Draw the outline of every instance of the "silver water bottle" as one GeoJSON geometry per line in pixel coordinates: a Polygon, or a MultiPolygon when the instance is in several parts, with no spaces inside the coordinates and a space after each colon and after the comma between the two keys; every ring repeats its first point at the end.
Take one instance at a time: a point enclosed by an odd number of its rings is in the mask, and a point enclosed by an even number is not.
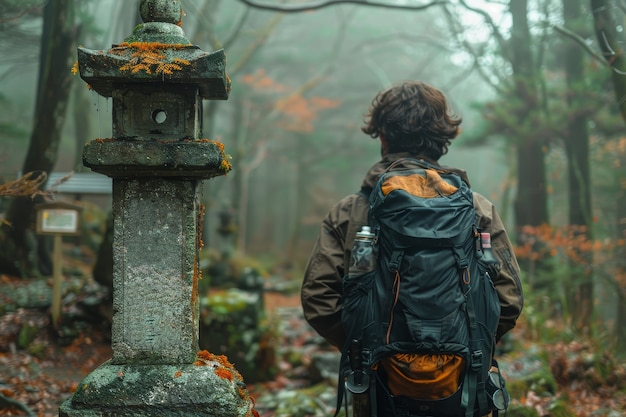
{"type": "Polygon", "coordinates": [[[493,253],[491,242],[491,237],[490,233],[480,232],[481,237],[481,241],[483,252],[483,257],[485,262],[491,264],[498,263],[498,261],[495,257],[493,253]]]}
{"type": "Polygon", "coordinates": [[[491,239],[490,233],[480,232],[481,238],[481,245],[483,254],[482,257],[482,261],[488,266],[489,274],[493,280],[496,278],[500,270],[500,261],[496,258],[492,248],[491,239]]]}
{"type": "Polygon", "coordinates": [[[349,266],[348,273],[351,276],[360,275],[372,271],[375,267],[375,262],[373,250],[373,242],[375,234],[371,230],[370,226],[363,226],[361,230],[357,232],[354,242],[351,254],[351,261],[349,266]]]}

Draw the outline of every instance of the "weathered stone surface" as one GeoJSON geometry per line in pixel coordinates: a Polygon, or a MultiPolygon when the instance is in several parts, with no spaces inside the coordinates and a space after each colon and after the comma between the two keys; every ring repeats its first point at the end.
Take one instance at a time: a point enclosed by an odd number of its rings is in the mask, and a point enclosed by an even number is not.
{"type": "Polygon", "coordinates": [[[83,163],[94,171],[113,177],[175,177],[210,178],[227,173],[230,168],[222,149],[218,144],[212,141],[150,141],[112,140],[93,140],[86,144],[83,150],[83,163]]]}
{"type": "Polygon", "coordinates": [[[195,290],[197,283],[196,255],[197,231],[200,204],[198,192],[199,182],[192,180],[165,180],[161,179],[127,180],[114,179],[113,196],[114,236],[114,275],[112,346],[114,363],[139,363],[150,364],[192,363],[198,348],[198,305],[195,290]]]}
{"type": "Polygon", "coordinates": [[[169,63],[174,62],[174,58],[183,59],[189,63],[180,65],[180,69],[170,73],[158,72],[158,66],[152,68],[150,72],[144,71],[138,71],[134,73],[130,70],[123,70],[125,65],[131,65],[133,60],[137,59],[137,49],[127,45],[118,45],[107,51],[86,49],[88,48],[78,47],[78,57],[80,76],[87,83],[99,94],[105,97],[111,97],[114,90],[120,88],[119,83],[153,83],[162,84],[166,83],[197,85],[202,98],[223,100],[227,99],[232,85],[225,72],[226,57],[222,49],[210,53],[202,51],[199,47],[190,45],[173,48],[158,49],[160,53],[164,54],[163,63],[169,63]]]}
{"type": "Polygon", "coordinates": [[[182,19],[182,9],[180,0],[142,0],[140,4],[140,12],[143,22],[162,22],[177,25],[182,19]]]}
{"type": "Polygon", "coordinates": [[[218,362],[208,363],[199,366],[191,364],[183,365],[140,366],[132,365],[115,365],[106,362],[82,380],[73,396],[60,407],[60,417],[131,416],[207,416],[216,417],[251,416],[252,404],[240,376],[218,362]]]}

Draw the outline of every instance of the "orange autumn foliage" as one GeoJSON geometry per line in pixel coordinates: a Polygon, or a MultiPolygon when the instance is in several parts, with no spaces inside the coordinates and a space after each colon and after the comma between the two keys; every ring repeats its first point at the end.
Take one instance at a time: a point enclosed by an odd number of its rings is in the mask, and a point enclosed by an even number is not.
{"type": "Polygon", "coordinates": [[[516,246],[515,251],[516,257],[521,260],[539,261],[548,258],[561,259],[566,262],[571,262],[584,267],[588,271],[601,267],[607,268],[606,272],[612,276],[618,286],[626,295],[626,269],[611,261],[626,249],[626,239],[589,239],[586,226],[570,225],[559,227],[555,227],[547,225],[535,226],[526,226],[522,230],[525,240],[524,244],[516,246]]]}
{"type": "Polygon", "coordinates": [[[286,85],[277,82],[266,74],[264,69],[258,69],[255,73],[246,75],[242,77],[242,82],[250,86],[256,90],[259,91],[286,92],[289,91],[289,87],[286,85]]]}
{"type": "Polygon", "coordinates": [[[276,102],[276,108],[288,118],[278,124],[286,130],[297,132],[313,132],[313,123],[318,117],[319,111],[333,108],[338,106],[341,102],[321,97],[314,97],[307,99],[298,94],[293,94],[276,102]]]}
{"type": "Polygon", "coordinates": [[[263,69],[258,69],[255,73],[246,75],[242,77],[243,83],[248,85],[258,92],[268,93],[289,93],[275,101],[274,108],[285,117],[278,122],[278,126],[286,130],[294,132],[312,132],[314,128],[313,122],[318,119],[318,115],[320,111],[335,108],[340,105],[340,101],[334,100],[328,98],[316,96],[308,98],[303,96],[301,92],[296,90],[269,77],[263,69]]]}

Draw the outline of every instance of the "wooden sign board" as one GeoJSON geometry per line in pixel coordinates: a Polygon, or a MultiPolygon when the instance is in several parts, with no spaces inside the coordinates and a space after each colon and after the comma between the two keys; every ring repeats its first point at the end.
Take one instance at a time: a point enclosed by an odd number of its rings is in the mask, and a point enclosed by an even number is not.
{"type": "Polygon", "coordinates": [[[58,234],[65,235],[75,235],[79,234],[79,213],[80,207],[65,203],[52,203],[37,205],[37,234],[54,235],[58,234]]]}

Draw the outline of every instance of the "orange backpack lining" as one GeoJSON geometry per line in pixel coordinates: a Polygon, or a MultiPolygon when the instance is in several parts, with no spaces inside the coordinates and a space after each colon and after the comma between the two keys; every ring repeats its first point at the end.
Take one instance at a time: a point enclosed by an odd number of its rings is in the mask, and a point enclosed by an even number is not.
{"type": "Polygon", "coordinates": [[[458,188],[445,181],[436,170],[424,169],[425,176],[415,174],[404,176],[397,175],[389,178],[382,184],[382,191],[385,196],[395,190],[403,190],[417,197],[432,198],[442,196],[448,196],[458,191],[458,188]]]}
{"type": "Polygon", "coordinates": [[[447,397],[455,393],[459,387],[464,368],[464,361],[461,356],[452,354],[432,354],[400,353],[381,360],[380,367],[386,376],[388,388],[393,396],[404,396],[414,399],[439,399],[447,397]]]}

